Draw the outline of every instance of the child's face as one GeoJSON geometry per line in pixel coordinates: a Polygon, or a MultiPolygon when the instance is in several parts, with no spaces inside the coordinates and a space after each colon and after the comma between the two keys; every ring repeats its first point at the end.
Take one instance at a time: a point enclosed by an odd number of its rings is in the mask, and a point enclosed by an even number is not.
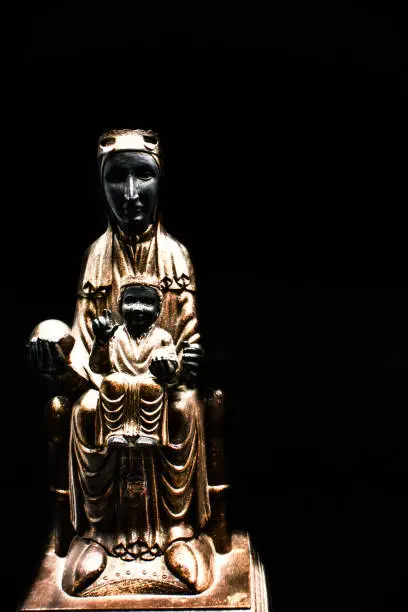
{"type": "Polygon", "coordinates": [[[129,329],[138,333],[142,333],[150,327],[158,317],[160,310],[160,304],[159,297],[155,289],[151,287],[141,286],[133,286],[125,289],[122,299],[122,315],[129,329]]]}

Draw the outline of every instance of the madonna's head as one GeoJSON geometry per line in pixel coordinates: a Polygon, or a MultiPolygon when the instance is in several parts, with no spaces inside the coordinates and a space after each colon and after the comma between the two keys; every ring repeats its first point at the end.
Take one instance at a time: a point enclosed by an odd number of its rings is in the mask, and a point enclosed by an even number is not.
{"type": "Polygon", "coordinates": [[[110,217],[127,234],[141,234],[156,220],[159,195],[159,184],[161,169],[159,141],[157,135],[152,132],[146,132],[142,130],[113,130],[102,135],[99,141],[98,153],[100,165],[100,174],[103,191],[108,204],[110,217]]]}

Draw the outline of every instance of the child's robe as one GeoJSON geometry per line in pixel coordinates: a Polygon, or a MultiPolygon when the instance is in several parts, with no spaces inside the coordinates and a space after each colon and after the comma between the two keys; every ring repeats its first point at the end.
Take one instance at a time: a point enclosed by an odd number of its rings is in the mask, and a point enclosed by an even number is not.
{"type": "Polygon", "coordinates": [[[167,395],[164,388],[155,378],[149,369],[152,358],[160,352],[160,356],[178,364],[177,354],[170,333],[155,325],[139,338],[134,338],[129,332],[126,325],[121,325],[107,343],[94,342],[90,358],[90,368],[95,372],[106,376],[100,388],[97,416],[96,437],[97,447],[106,444],[107,437],[117,435],[134,436],[143,435],[152,437],[166,445],[168,439],[167,418],[167,395]]]}

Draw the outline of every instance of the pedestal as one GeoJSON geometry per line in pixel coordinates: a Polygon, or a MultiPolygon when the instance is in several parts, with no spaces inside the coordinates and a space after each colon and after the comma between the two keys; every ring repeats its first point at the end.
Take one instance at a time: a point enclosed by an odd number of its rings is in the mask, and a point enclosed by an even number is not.
{"type": "Polygon", "coordinates": [[[184,584],[171,575],[164,562],[163,556],[151,561],[136,561],[128,562],[110,557],[106,568],[101,576],[79,597],[71,597],[61,589],[61,580],[65,558],[56,556],[51,545],[42,562],[34,584],[20,611],[25,612],[87,610],[135,611],[150,610],[213,610],[217,609],[234,610],[249,610],[253,612],[269,612],[268,599],[264,569],[256,553],[252,548],[247,534],[235,533],[232,537],[232,552],[223,555],[217,554],[215,580],[211,587],[201,594],[189,594],[184,584]]]}

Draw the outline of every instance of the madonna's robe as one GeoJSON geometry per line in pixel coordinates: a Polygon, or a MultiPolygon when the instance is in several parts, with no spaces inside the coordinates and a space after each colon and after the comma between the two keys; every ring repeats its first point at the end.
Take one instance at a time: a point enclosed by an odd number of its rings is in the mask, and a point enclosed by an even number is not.
{"type": "Polygon", "coordinates": [[[163,292],[162,312],[156,324],[171,334],[177,353],[181,356],[183,341],[197,342],[199,338],[196,310],[194,272],[186,249],[158,224],[148,229],[133,245],[125,235],[110,228],[87,250],[80,280],[75,318],[72,332],[76,342],[71,355],[71,367],[87,380],[91,388],[74,406],[72,417],[69,464],[71,519],[77,534],[97,540],[110,553],[130,560],[138,556],[145,558],[161,554],[173,540],[191,538],[207,521],[210,514],[205,457],[202,408],[195,392],[182,386],[169,388],[169,425],[168,444],[159,450],[123,451],[100,449],[95,442],[95,420],[98,391],[102,378],[89,368],[89,357],[93,343],[92,320],[102,314],[105,308],[111,309],[115,319],[120,321],[118,302],[121,280],[124,276],[145,273],[159,278],[163,292]]]}

